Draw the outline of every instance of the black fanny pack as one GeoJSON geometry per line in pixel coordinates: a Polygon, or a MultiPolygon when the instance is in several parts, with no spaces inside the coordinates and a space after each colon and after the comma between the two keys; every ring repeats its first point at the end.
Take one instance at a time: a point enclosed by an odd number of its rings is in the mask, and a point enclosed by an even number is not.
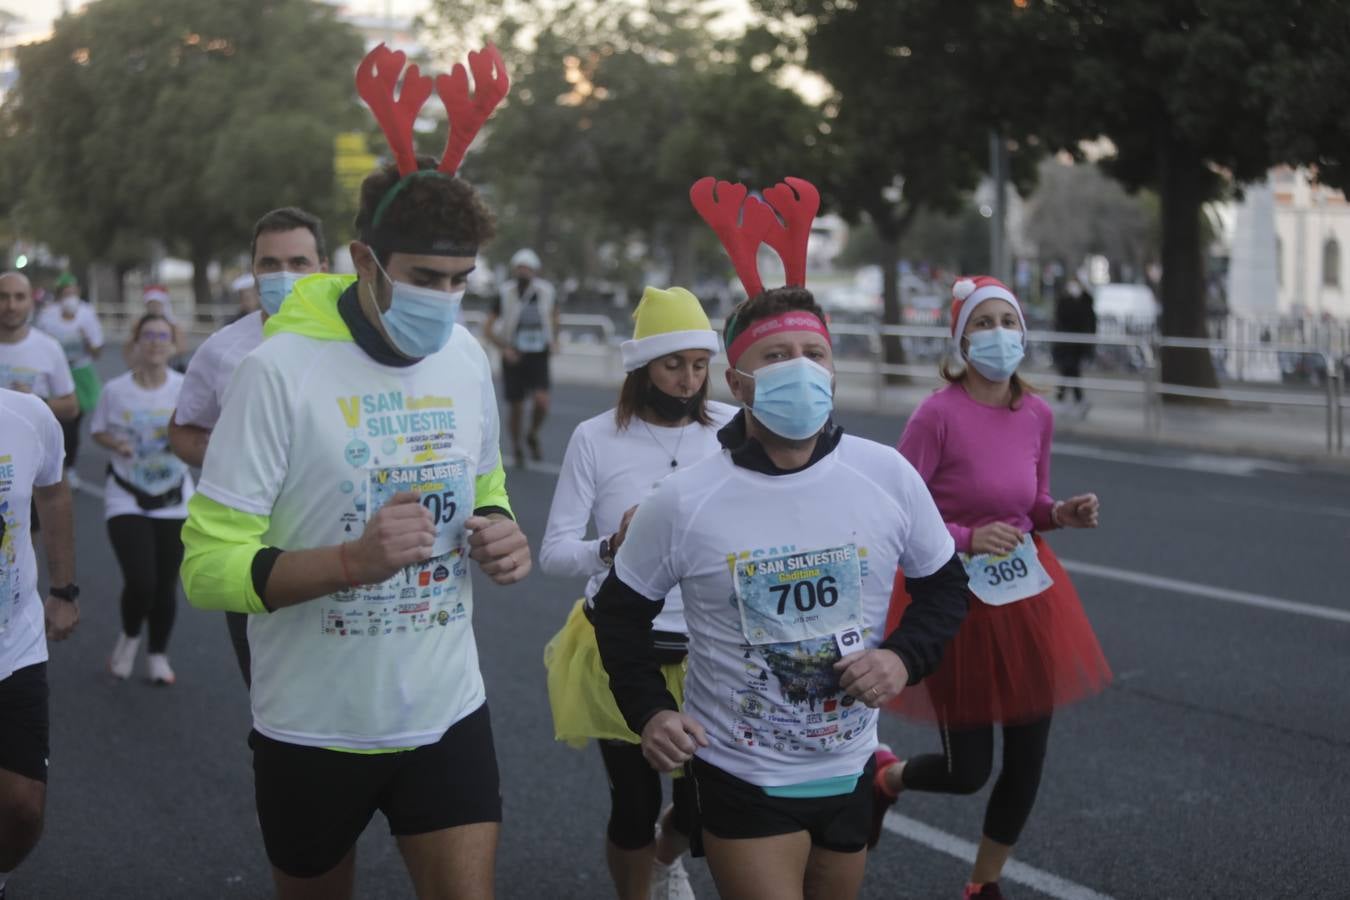
{"type": "Polygon", "coordinates": [[[118,485],[134,497],[140,509],[144,511],[151,511],[176,506],[182,503],[184,482],[180,480],[178,484],[166,491],[156,495],[147,494],[129,482],[119,476],[110,464],[106,471],[118,485]]]}

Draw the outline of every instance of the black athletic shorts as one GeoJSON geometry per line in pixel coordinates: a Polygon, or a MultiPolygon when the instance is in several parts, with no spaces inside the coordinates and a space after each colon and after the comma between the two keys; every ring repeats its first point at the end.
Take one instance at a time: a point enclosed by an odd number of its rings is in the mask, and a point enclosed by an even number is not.
{"type": "Polygon", "coordinates": [[[704,831],[722,839],[762,838],[807,831],[814,846],[841,853],[859,852],[867,846],[871,823],[874,762],[870,760],[852,793],[816,798],[785,798],[769,796],[764,790],[695,757],[691,765],[697,791],[700,825],[704,831]]]}
{"type": "Polygon", "coordinates": [[[512,364],[502,362],[503,392],[507,402],[519,402],[524,400],[528,394],[537,391],[547,391],[550,386],[549,359],[551,354],[547,351],[520,354],[519,362],[512,364]]]}
{"type": "Polygon", "coordinates": [[[463,825],[501,821],[499,778],[487,703],[451,727],[437,743],[402,752],[381,754],[349,753],[276,741],[252,730],[248,740],[253,752],[257,811],[269,862],[288,876],[303,878],[320,876],[338,865],[358,840],[377,809],[384,813],[394,836],[422,834],[463,825]]]}
{"type": "Polygon", "coordinates": [[[49,731],[47,663],[43,662],[19,669],[0,682],[0,768],[45,784],[47,780],[49,745],[49,731]]]}

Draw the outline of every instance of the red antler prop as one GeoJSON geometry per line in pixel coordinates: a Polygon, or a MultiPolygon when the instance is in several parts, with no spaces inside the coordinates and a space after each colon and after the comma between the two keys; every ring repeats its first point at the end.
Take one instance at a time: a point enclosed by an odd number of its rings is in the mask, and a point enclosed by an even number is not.
{"type": "Polygon", "coordinates": [[[718,236],[727,252],[748,296],[753,297],[764,291],[757,265],[757,252],[761,243],[768,243],[784,261],[787,286],[805,286],[807,251],[811,225],[819,209],[820,201],[818,190],[806,180],[790,177],[763,192],[768,204],[754,197],[747,197],[748,191],[743,185],[717,180],[710,176],[701,179],[692,186],[690,195],[693,205],[718,236]]]}
{"type": "Polygon", "coordinates": [[[808,245],[811,227],[820,205],[819,193],[813,185],[802,179],[788,176],[785,181],[763,191],[764,197],[783,220],[783,224],[769,230],[765,238],[784,261],[787,286],[803,287],[805,283],[808,245]]]}
{"type": "Polygon", "coordinates": [[[401,51],[392,51],[382,43],[368,53],[356,70],[356,84],[358,92],[373,112],[395,157],[401,175],[406,176],[418,170],[413,135],[413,123],[432,90],[432,78],[421,75],[417,65],[410,66],[404,78],[402,90],[395,100],[395,90],[406,61],[406,54],[401,51]]]}
{"type": "Polygon", "coordinates": [[[472,100],[469,96],[468,74],[462,64],[456,63],[450,73],[437,76],[435,84],[446,110],[449,121],[447,144],[438,170],[452,176],[458,169],[469,146],[493,111],[509,91],[510,82],[503,59],[497,48],[490,43],[480,52],[469,52],[469,67],[472,71],[475,91],[472,100]]]}
{"type": "Polygon", "coordinates": [[[745,207],[744,223],[740,221],[742,208],[748,192],[744,185],[717,180],[709,176],[698,180],[690,189],[691,202],[700,215],[719,237],[748,296],[754,297],[763,291],[756,260],[757,251],[770,224],[777,224],[771,212],[755,199],[745,207]]]}

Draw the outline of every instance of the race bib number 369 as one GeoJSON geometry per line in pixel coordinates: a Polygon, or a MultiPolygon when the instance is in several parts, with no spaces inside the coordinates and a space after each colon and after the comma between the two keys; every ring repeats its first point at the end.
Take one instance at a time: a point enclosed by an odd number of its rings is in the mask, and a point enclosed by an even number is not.
{"type": "Polygon", "coordinates": [[[861,569],[856,545],[851,544],[835,548],[809,551],[736,562],[734,584],[741,614],[743,635],[750,644],[791,643],[833,635],[847,628],[862,628],[861,569]]]}
{"type": "Polygon", "coordinates": [[[473,501],[473,489],[467,462],[462,459],[416,465],[373,468],[369,472],[367,516],[371,517],[397,494],[410,491],[418,495],[421,503],[432,515],[436,530],[436,540],[433,546],[433,557],[444,555],[460,544],[464,535],[464,522],[469,517],[473,501]]]}
{"type": "Polygon", "coordinates": [[[961,555],[969,580],[969,589],[984,603],[995,606],[1005,605],[1040,594],[1052,585],[1053,581],[1040,563],[1031,535],[1023,535],[1022,540],[1012,553],[1004,555],[991,554],[961,555]]]}

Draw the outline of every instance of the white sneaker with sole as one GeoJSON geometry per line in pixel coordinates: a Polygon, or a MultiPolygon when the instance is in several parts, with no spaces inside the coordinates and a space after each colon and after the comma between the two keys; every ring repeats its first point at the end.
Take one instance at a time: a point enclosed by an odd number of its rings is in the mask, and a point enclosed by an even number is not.
{"type": "Polygon", "coordinates": [[[695,900],[695,896],[681,857],[669,865],[665,865],[653,859],[650,892],[650,900],[695,900]]]}
{"type": "Polygon", "coordinates": [[[114,677],[124,680],[130,677],[139,646],[140,638],[128,636],[124,633],[119,633],[116,643],[108,662],[108,670],[114,677]]]}
{"type": "Polygon", "coordinates": [[[167,655],[151,653],[147,655],[146,671],[148,680],[155,684],[166,685],[171,685],[175,683],[175,675],[169,664],[167,655]]]}

